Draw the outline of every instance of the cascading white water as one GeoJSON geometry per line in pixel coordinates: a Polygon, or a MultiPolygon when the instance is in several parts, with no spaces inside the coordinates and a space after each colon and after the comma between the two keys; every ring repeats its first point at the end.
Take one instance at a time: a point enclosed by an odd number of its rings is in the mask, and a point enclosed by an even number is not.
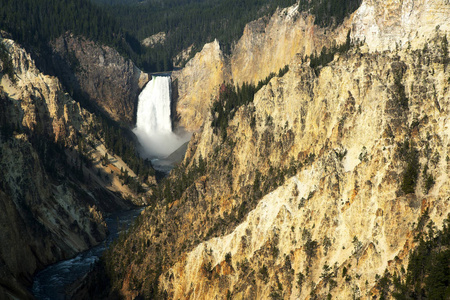
{"type": "Polygon", "coordinates": [[[139,96],[136,127],[133,131],[146,151],[147,156],[162,158],[166,157],[179,148],[184,143],[189,140],[190,136],[185,134],[179,135],[172,132],[171,111],[171,80],[170,76],[153,76],[152,80],[147,84],[139,96]]]}
{"type": "Polygon", "coordinates": [[[171,96],[171,81],[169,76],[154,76],[139,96],[136,127],[143,130],[146,134],[151,135],[155,133],[161,133],[172,132],[172,128],[170,116],[171,112],[170,102],[171,96]]]}

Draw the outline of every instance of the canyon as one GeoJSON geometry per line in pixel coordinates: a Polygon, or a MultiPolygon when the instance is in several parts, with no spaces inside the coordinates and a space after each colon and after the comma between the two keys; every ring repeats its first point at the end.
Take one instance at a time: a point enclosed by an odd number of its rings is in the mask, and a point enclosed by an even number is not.
{"type": "Polygon", "coordinates": [[[33,299],[29,291],[33,274],[45,266],[97,245],[108,235],[105,214],[138,206],[147,206],[132,227],[107,250],[99,265],[74,291],[73,299],[99,292],[94,298],[201,299],[393,299],[394,284],[383,286],[388,277],[405,280],[412,251],[420,247],[423,229],[440,230],[450,217],[450,113],[450,80],[448,42],[450,7],[448,0],[361,1],[361,6],[340,24],[318,27],[314,16],[294,5],[247,24],[240,39],[233,46],[230,53],[223,53],[218,39],[206,45],[184,67],[165,76],[151,77],[113,49],[68,32],[51,43],[54,76],[46,75],[36,65],[30,53],[3,33],[0,41],[9,53],[14,76],[6,72],[8,65],[2,60],[0,94],[0,222],[2,226],[0,250],[0,298],[33,299]],[[150,126],[171,132],[174,124],[194,132],[182,160],[165,178],[157,181],[153,169],[139,173],[109,144],[114,132],[102,116],[123,126],[143,128],[150,126]],[[155,125],[138,113],[138,105],[146,105],[147,110],[170,109],[170,117],[155,125]],[[160,100],[172,91],[171,105],[160,100]],[[165,92],[152,99],[159,87],[165,92]],[[142,90],[148,99],[137,99],[142,90]],[[322,57],[332,52],[329,62],[322,57]]]}
{"type": "Polygon", "coordinates": [[[113,288],[127,298],[212,299],[216,298],[247,299],[333,299],[372,298],[381,296],[380,279],[386,274],[404,276],[410,253],[417,245],[415,237],[424,214],[440,229],[449,212],[449,121],[448,112],[450,75],[448,68],[448,21],[450,6],[447,1],[363,1],[359,9],[335,29],[317,28],[310,16],[296,11],[294,7],[278,11],[273,17],[249,23],[229,58],[224,56],[217,41],[206,45],[182,70],[172,73],[179,92],[177,111],[181,124],[197,130],[189,144],[184,162],[170,175],[159,202],[145,212],[130,236],[108,252],[108,261],[122,261],[121,265],[106,263],[112,275],[113,288]],[[253,102],[230,109],[226,129],[213,126],[218,114],[209,108],[224,95],[231,93],[223,82],[256,82],[286,65],[290,71],[279,77],[275,76],[255,94],[253,102]],[[353,46],[348,52],[336,54],[328,65],[313,68],[307,55],[325,46],[342,44],[349,30],[353,46]],[[285,43],[287,23],[293,26],[292,31],[305,37],[294,48],[285,43]],[[180,192],[176,192],[179,180],[186,182],[180,192]],[[237,62],[240,55],[247,59],[237,62]]]}
{"type": "Polygon", "coordinates": [[[137,97],[150,78],[148,74],[137,68],[131,60],[126,59],[111,47],[99,44],[85,38],[70,33],[66,34],[56,39],[52,44],[52,59],[55,73],[65,86],[71,96],[78,100],[91,105],[116,121],[134,126],[137,107],[137,97]]]}
{"type": "Polygon", "coordinates": [[[32,275],[45,266],[60,260],[66,259],[99,243],[106,238],[108,230],[104,221],[104,214],[146,204],[146,197],[136,193],[122,182],[119,169],[136,178],[136,174],[118,157],[107,149],[99,132],[94,133],[93,128],[100,126],[99,121],[94,115],[83,108],[63,88],[58,78],[43,74],[36,66],[30,54],[14,41],[3,37],[1,42],[7,50],[14,73],[14,78],[2,73],[0,90],[1,102],[1,129],[0,147],[1,183],[0,196],[2,232],[0,250],[0,298],[16,298],[25,299],[32,298],[27,287],[31,285],[32,275]],[[110,158],[107,164],[102,163],[107,154],[110,158]]]}

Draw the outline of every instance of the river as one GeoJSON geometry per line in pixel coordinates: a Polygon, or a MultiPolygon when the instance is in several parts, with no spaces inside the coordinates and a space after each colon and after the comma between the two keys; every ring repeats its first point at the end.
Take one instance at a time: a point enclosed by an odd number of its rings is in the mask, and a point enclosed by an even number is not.
{"type": "Polygon", "coordinates": [[[143,208],[115,213],[105,219],[110,233],[106,239],[99,245],[79,254],[73,258],[59,262],[49,266],[40,272],[35,276],[32,288],[32,292],[36,299],[49,300],[65,300],[65,287],[75,281],[89,272],[92,266],[99,258],[111,242],[120,234],[120,230],[126,230],[136,217],[139,215],[143,208]]]}

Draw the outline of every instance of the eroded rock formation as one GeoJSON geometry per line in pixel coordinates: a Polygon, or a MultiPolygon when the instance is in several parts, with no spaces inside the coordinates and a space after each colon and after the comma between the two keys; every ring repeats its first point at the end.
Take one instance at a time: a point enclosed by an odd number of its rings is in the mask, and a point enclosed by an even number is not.
{"type": "MultiPolygon", "coordinates": [[[[277,189],[263,197],[231,233],[200,243],[181,257],[161,278],[161,288],[168,292],[169,298],[209,299],[229,291],[234,299],[266,299],[275,293],[284,299],[308,298],[311,292],[325,298],[330,293],[335,299],[348,299],[354,296],[371,297],[377,276],[383,274],[386,268],[400,272],[410,249],[414,247],[413,237],[419,217],[428,207],[432,220],[439,226],[450,211],[448,178],[449,116],[445,108],[450,100],[448,76],[438,50],[419,55],[419,50],[377,54],[350,53],[339,58],[322,70],[318,78],[306,64],[291,64],[291,70],[283,78],[275,78],[257,94],[254,103],[256,126],[251,128],[247,108],[240,109],[229,128],[232,159],[231,182],[227,186],[225,178],[217,185],[215,175],[206,176],[177,209],[187,205],[189,213],[197,216],[193,224],[196,231],[210,219],[238,218],[238,209],[249,202],[240,190],[253,187],[257,171],[265,175],[266,180],[277,180],[279,170],[301,162],[303,166],[277,189]],[[401,187],[408,163],[400,152],[406,140],[419,153],[420,173],[425,165],[437,182],[427,192],[425,185],[426,176],[420,174],[413,194],[404,194],[401,187]],[[402,106],[398,101],[394,77],[400,72],[408,101],[408,107],[402,106]],[[334,278],[336,286],[331,286],[323,276],[324,265],[330,266],[329,274],[340,274],[334,278]],[[196,211],[205,207],[214,207],[199,219],[196,211]],[[296,283],[299,272],[305,276],[301,289],[296,283]],[[345,266],[348,277],[340,276],[345,266]],[[229,198],[221,195],[235,192],[229,198]],[[232,262],[226,263],[227,252],[232,262]]],[[[215,136],[207,123],[197,144],[195,155],[221,160],[210,151],[221,144],[211,144],[215,136]]],[[[192,239],[205,237],[198,230],[192,239]]],[[[440,38],[436,38],[435,49],[439,49],[440,38]]]]}
{"type": "Polygon", "coordinates": [[[178,80],[179,102],[177,109],[181,125],[191,130],[199,130],[217,93],[219,84],[232,80],[235,84],[240,85],[245,82],[256,84],[267,77],[270,73],[275,72],[287,65],[296,57],[302,57],[321,51],[322,47],[330,48],[332,45],[344,43],[351,24],[348,20],[333,31],[327,28],[321,28],[314,24],[313,16],[298,11],[296,6],[276,11],[273,16],[261,18],[246,25],[243,35],[232,50],[228,58],[224,56],[217,41],[206,45],[182,70],[173,72],[172,76],[178,80]]]}
{"type": "MultiPolygon", "coordinates": [[[[253,102],[230,111],[226,134],[220,134],[220,128],[212,126],[213,115],[207,108],[202,129],[194,135],[189,145],[184,162],[172,175],[173,189],[178,189],[177,181],[189,182],[179,197],[169,200],[176,192],[166,187],[161,194],[162,202],[146,212],[130,235],[108,254],[111,261],[121,261],[122,265],[109,265],[114,274],[114,288],[128,298],[139,296],[166,296],[170,299],[209,299],[230,297],[234,299],[290,299],[327,298],[329,294],[334,299],[371,298],[378,294],[377,282],[386,270],[402,276],[410,250],[417,246],[414,238],[420,218],[426,210],[439,228],[450,211],[449,174],[449,125],[450,83],[448,48],[445,52],[447,29],[438,26],[442,17],[437,17],[432,30],[424,37],[407,36],[411,45],[394,36],[385,35],[361,45],[356,40],[364,41],[365,28],[372,28],[380,19],[376,16],[359,27],[362,11],[358,10],[349,20],[356,46],[346,53],[337,55],[326,67],[314,69],[299,56],[294,56],[285,75],[274,78],[256,94],[253,102]],[[397,41],[398,48],[385,46],[393,40],[397,41]]],[[[387,19],[400,24],[405,17],[396,10],[397,4],[387,1],[371,2],[365,1],[361,9],[370,4],[380,9],[384,6],[387,19]]],[[[439,7],[449,17],[449,3],[430,1],[421,7],[425,16],[430,7],[439,7]]],[[[196,68],[194,59],[185,72],[196,68]]],[[[420,31],[420,22],[411,25],[420,31]]],[[[216,63],[224,60],[216,55],[216,63]]],[[[196,69],[203,74],[210,70],[196,69]]],[[[203,93],[207,86],[203,79],[203,93]]],[[[182,76],[176,75],[181,85],[182,76]]]]}
{"type": "Polygon", "coordinates": [[[73,36],[75,35],[68,33],[55,40],[53,44],[54,54],[54,63],[57,75],[76,98],[80,98],[93,103],[95,107],[99,108],[113,119],[130,125],[135,123],[135,115],[137,107],[137,98],[140,92],[149,79],[148,74],[142,72],[134,65],[132,61],[124,58],[115,50],[111,47],[99,45],[82,37],[73,36]]]}
{"type": "Polygon", "coordinates": [[[177,115],[181,117],[180,124],[188,130],[197,130],[203,123],[205,114],[208,110],[211,102],[218,90],[220,84],[230,80],[230,73],[229,68],[226,63],[226,60],[220,48],[219,42],[216,39],[214,42],[205,45],[202,51],[196,54],[194,58],[190,60],[182,70],[172,72],[172,79],[177,92],[176,107],[177,115]]]}
{"type": "MultiPolygon", "coordinates": [[[[130,208],[132,203],[123,200],[119,193],[129,194],[128,188],[124,189],[114,175],[108,173],[106,178],[111,177],[110,183],[105,178],[105,172],[113,166],[102,167],[100,161],[100,152],[105,153],[102,141],[93,136],[90,128],[96,124],[97,120],[66,93],[58,79],[41,73],[28,53],[13,41],[8,39],[1,39],[9,54],[15,74],[14,79],[0,71],[1,80],[0,91],[0,220],[1,229],[0,240],[0,298],[16,298],[25,299],[31,297],[27,288],[31,285],[33,273],[47,265],[72,256],[97,244],[106,237],[107,230],[102,213],[120,208],[130,208]],[[92,145],[84,145],[82,141],[89,141],[92,145]]],[[[125,164],[124,168],[133,175],[125,164]]]]}
{"type": "Polygon", "coordinates": [[[244,82],[255,83],[265,78],[272,72],[276,72],[297,57],[319,53],[324,46],[328,48],[344,43],[349,30],[353,41],[363,41],[371,51],[382,50],[393,50],[400,47],[409,47],[413,49],[422,48],[425,42],[437,29],[445,32],[450,29],[447,20],[450,9],[448,3],[444,0],[433,1],[363,1],[361,7],[342,24],[335,28],[322,28],[314,24],[314,16],[299,12],[296,6],[277,11],[270,18],[266,17],[247,24],[241,37],[229,56],[225,60],[219,46],[206,45],[204,52],[200,52],[199,57],[209,56],[215,62],[207,67],[194,59],[183,69],[173,73],[180,83],[179,96],[180,105],[177,109],[180,120],[180,124],[192,130],[198,130],[201,125],[214,98],[209,95],[216,95],[218,87],[217,83],[218,79],[231,80],[236,84],[240,85],[244,82]],[[201,84],[190,84],[197,81],[201,77],[201,84]],[[225,67],[214,67],[225,63],[225,67]],[[203,103],[199,108],[198,102],[203,103]]]}

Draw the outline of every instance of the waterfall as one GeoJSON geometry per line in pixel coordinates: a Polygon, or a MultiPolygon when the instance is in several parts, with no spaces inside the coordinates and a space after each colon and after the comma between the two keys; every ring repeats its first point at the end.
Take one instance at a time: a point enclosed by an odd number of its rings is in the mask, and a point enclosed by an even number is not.
{"type": "Polygon", "coordinates": [[[171,76],[153,76],[151,81],[149,81],[139,96],[138,100],[136,128],[133,131],[146,151],[145,156],[152,158],[162,158],[166,157],[179,148],[183,144],[189,140],[190,136],[185,134],[177,135],[172,131],[171,110],[171,76]]]}
{"type": "Polygon", "coordinates": [[[136,125],[137,129],[141,129],[148,135],[172,132],[172,128],[170,114],[171,116],[171,81],[170,76],[154,76],[150,82],[146,86],[139,96],[137,115],[137,121],[136,125]]]}

